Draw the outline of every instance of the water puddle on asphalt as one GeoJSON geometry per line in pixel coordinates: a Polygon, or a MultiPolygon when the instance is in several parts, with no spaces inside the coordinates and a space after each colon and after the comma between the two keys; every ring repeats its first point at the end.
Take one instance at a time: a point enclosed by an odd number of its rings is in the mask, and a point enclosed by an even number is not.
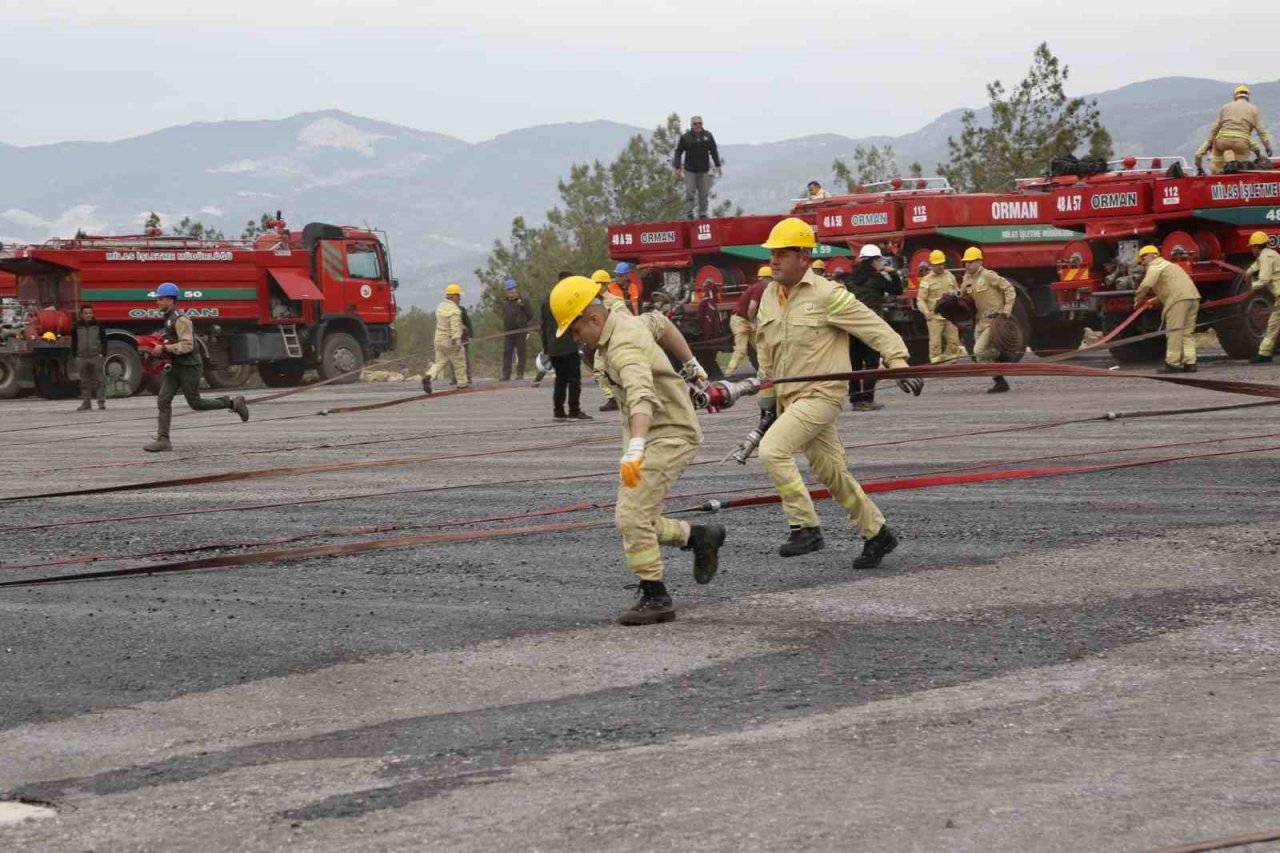
{"type": "Polygon", "coordinates": [[[29,819],[45,818],[56,815],[56,810],[47,806],[11,801],[0,801],[0,826],[19,823],[29,819]]]}

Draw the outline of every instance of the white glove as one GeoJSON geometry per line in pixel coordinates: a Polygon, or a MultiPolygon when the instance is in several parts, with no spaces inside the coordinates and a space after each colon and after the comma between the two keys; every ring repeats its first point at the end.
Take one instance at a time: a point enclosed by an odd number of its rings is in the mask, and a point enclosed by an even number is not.
{"type": "Polygon", "coordinates": [[[637,437],[630,440],[626,450],[620,461],[620,478],[623,485],[629,488],[634,488],[640,483],[642,476],[641,470],[644,460],[644,454],[646,442],[644,438],[637,437]]]}
{"type": "Polygon", "coordinates": [[[544,373],[550,372],[552,368],[551,359],[545,352],[540,352],[535,360],[535,364],[537,371],[544,373]]]}
{"type": "Polygon", "coordinates": [[[680,371],[680,376],[688,383],[692,385],[699,386],[706,383],[708,379],[708,375],[700,364],[695,356],[683,364],[680,371]]]}

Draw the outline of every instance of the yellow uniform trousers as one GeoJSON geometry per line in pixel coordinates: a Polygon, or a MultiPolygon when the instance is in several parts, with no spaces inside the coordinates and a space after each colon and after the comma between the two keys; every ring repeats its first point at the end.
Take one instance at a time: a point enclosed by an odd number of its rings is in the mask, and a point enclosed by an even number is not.
{"type": "Polygon", "coordinates": [[[819,519],[794,457],[797,452],[804,453],[814,474],[828,487],[834,500],[843,508],[864,538],[874,538],[884,524],[884,516],[849,472],[844,451],[835,428],[835,422],[841,410],[841,401],[818,396],[808,396],[791,402],[767,431],[760,445],[760,456],[782,500],[784,514],[790,527],[818,527],[819,519]]]}
{"type": "Polygon", "coordinates": [[[1164,315],[1166,331],[1166,363],[1171,366],[1180,366],[1195,365],[1197,356],[1194,336],[1195,332],[1199,305],[1199,299],[1183,299],[1175,302],[1166,308],[1164,315]]]}
{"type": "Polygon", "coordinates": [[[619,485],[614,523],[622,536],[626,566],[642,580],[659,581],[663,579],[663,563],[660,545],[686,546],[690,535],[689,522],[662,517],[662,507],[671,487],[695,456],[698,445],[681,438],[650,438],[646,445],[640,484],[633,488],[619,485]]]}
{"type": "Polygon", "coordinates": [[[469,381],[464,348],[460,342],[436,339],[435,343],[434,360],[428,374],[433,381],[438,380],[447,366],[451,366],[459,386],[467,385],[469,381]]]}
{"type": "Polygon", "coordinates": [[[1249,161],[1257,150],[1251,143],[1249,138],[1237,136],[1219,135],[1214,139],[1211,151],[1211,171],[1214,175],[1223,173],[1225,162],[1242,161],[1249,161]]]}
{"type": "Polygon", "coordinates": [[[749,356],[749,347],[754,346],[754,327],[747,318],[735,314],[730,316],[730,326],[734,339],[734,349],[726,369],[726,374],[731,378],[740,365],[747,361],[749,356]]]}
{"type": "Polygon", "coordinates": [[[984,326],[980,325],[977,330],[973,353],[974,362],[996,362],[1002,353],[991,344],[991,325],[988,321],[984,326]]]}
{"type": "Polygon", "coordinates": [[[1277,340],[1280,336],[1280,297],[1277,297],[1270,314],[1265,336],[1259,348],[1259,355],[1273,355],[1277,340]]]}
{"type": "Polygon", "coordinates": [[[927,321],[929,341],[929,359],[931,364],[952,362],[958,357],[960,349],[960,335],[959,330],[954,324],[942,317],[935,316],[927,321]]]}

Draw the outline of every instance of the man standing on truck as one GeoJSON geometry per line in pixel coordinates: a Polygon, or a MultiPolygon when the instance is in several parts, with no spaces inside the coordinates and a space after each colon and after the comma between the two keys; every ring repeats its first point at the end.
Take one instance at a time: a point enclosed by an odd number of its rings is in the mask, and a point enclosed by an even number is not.
{"type": "Polygon", "coordinates": [[[702,116],[692,116],[691,129],[681,136],[674,153],[672,164],[677,175],[683,179],[685,188],[685,219],[703,219],[707,218],[712,182],[710,172],[713,161],[717,178],[722,175],[722,166],[715,139],[711,133],[703,129],[702,116]]]}
{"type": "Polygon", "coordinates": [[[79,317],[71,332],[72,353],[77,360],[81,390],[82,402],[77,411],[87,411],[91,409],[91,401],[96,398],[100,410],[105,409],[104,359],[106,348],[105,331],[95,318],[93,305],[81,305],[79,317]]]}
{"type": "Polygon", "coordinates": [[[1139,265],[1146,267],[1146,272],[1134,295],[1135,309],[1150,297],[1162,304],[1162,317],[1166,334],[1166,348],[1165,365],[1158,371],[1162,373],[1196,372],[1197,351],[1194,336],[1200,299],[1198,288],[1187,272],[1181,267],[1162,258],[1154,245],[1146,245],[1139,250],[1137,260],[1139,265]]]}
{"type": "Polygon", "coordinates": [[[1255,155],[1259,152],[1251,137],[1256,132],[1269,158],[1274,154],[1271,141],[1261,119],[1260,112],[1250,101],[1250,91],[1247,85],[1242,84],[1234,89],[1232,101],[1223,106],[1210,129],[1207,140],[1195,154],[1195,163],[1198,171],[1202,171],[1201,167],[1203,156],[1211,150],[1211,173],[1222,174],[1226,162],[1247,161],[1251,153],[1255,155]]]}
{"type": "Polygon", "coordinates": [[[196,346],[193,323],[188,317],[177,312],[176,304],[181,292],[175,283],[165,282],[156,289],[156,301],[164,319],[163,340],[155,345],[151,354],[166,361],[163,382],[157,397],[158,427],[156,439],[142,448],[148,452],[166,452],[172,450],[170,431],[173,399],[180,390],[192,410],[201,411],[228,409],[234,411],[244,423],[249,419],[248,406],[243,396],[204,399],[198,394],[202,371],[202,359],[196,346]]]}
{"type": "MultiPolygon", "coordinates": [[[[885,268],[885,260],[879,247],[874,244],[867,244],[860,248],[858,265],[850,278],[848,288],[863,304],[877,315],[882,315],[887,297],[895,297],[903,292],[903,283],[896,271],[885,268]]],[[[856,335],[850,335],[848,342],[852,370],[874,370],[880,366],[880,352],[856,335]]],[[[849,385],[849,397],[853,411],[875,411],[883,408],[883,404],[877,403],[874,398],[876,382],[871,380],[850,380],[849,385]]]]}
{"type": "Polygon", "coordinates": [[[460,303],[462,292],[460,285],[452,283],[445,288],[445,298],[436,309],[436,327],[434,339],[434,362],[424,376],[422,384],[425,393],[432,394],[432,382],[440,377],[447,367],[451,367],[459,388],[466,388],[469,383],[463,344],[465,331],[460,303]]]}
{"type": "Polygon", "coordinates": [[[1276,342],[1280,334],[1280,253],[1269,246],[1269,236],[1265,232],[1259,231],[1252,234],[1249,241],[1250,247],[1256,259],[1247,272],[1253,277],[1252,289],[1268,288],[1273,296],[1273,305],[1269,318],[1265,335],[1256,354],[1250,359],[1251,363],[1271,363],[1276,342]]]}
{"type": "Polygon", "coordinates": [[[748,360],[750,352],[755,347],[756,318],[762,293],[771,280],[772,271],[768,265],[758,268],[757,281],[748,287],[739,298],[730,319],[730,328],[734,337],[734,349],[726,369],[726,376],[732,378],[741,364],[748,360]]]}
{"type": "Polygon", "coordinates": [[[929,272],[921,279],[918,289],[916,305],[926,320],[929,338],[929,358],[931,364],[952,363],[958,357],[960,344],[959,329],[952,323],[934,312],[938,300],[944,294],[958,290],[959,286],[954,276],[946,267],[946,256],[941,250],[933,250],[928,257],[929,272]]]}
{"type": "Polygon", "coordinates": [[[517,283],[511,278],[504,283],[505,296],[503,307],[503,326],[505,333],[502,367],[502,381],[511,380],[513,356],[516,363],[516,375],[519,380],[523,380],[525,371],[527,328],[532,324],[533,316],[528,304],[517,291],[517,283]]]}
{"type": "Polygon", "coordinates": [[[571,333],[578,343],[595,349],[597,363],[602,367],[621,407],[624,453],[619,462],[620,479],[614,520],[622,538],[626,566],[640,578],[640,599],[618,619],[622,625],[650,625],[677,618],[665,581],[660,545],[675,545],[693,553],[695,582],[710,583],[718,570],[718,552],[725,539],[725,529],[719,524],[695,525],[662,516],[662,506],[672,485],[695,456],[703,438],[686,386],[641,320],[622,310],[611,311],[601,303],[599,285],[583,276],[572,276],[558,283],[548,297],[560,337],[571,333]]]}
{"type": "MultiPolygon", "coordinates": [[[[960,293],[973,298],[976,321],[973,358],[976,363],[995,362],[1001,359],[1002,352],[992,341],[992,321],[998,317],[1011,318],[1016,298],[1016,291],[1011,283],[993,271],[985,268],[983,252],[978,248],[970,246],[966,249],[962,257],[966,271],[960,285],[960,293]]],[[[996,376],[988,393],[1001,393],[1009,391],[1010,387],[1004,376],[996,376]]]]}
{"type": "MultiPolygon", "coordinates": [[[[816,243],[813,228],[799,218],[786,218],[775,225],[763,247],[770,250],[773,280],[762,295],[757,324],[758,378],[763,379],[848,372],[850,367],[848,337],[856,336],[880,352],[891,369],[908,366],[908,349],[900,336],[883,319],[840,286],[812,273],[809,268],[816,243]]],[[[853,561],[853,569],[874,569],[899,543],[883,516],[850,473],[836,427],[847,383],[835,380],[785,383],[760,391],[760,456],[782,500],[783,511],[790,528],[789,539],[778,550],[781,557],[793,557],[822,549],[825,545],[814,504],[793,456],[804,451],[811,468],[856,526],[864,540],[862,554],[853,561]]],[[[900,389],[918,396],[923,389],[923,379],[898,379],[900,389]]]]}

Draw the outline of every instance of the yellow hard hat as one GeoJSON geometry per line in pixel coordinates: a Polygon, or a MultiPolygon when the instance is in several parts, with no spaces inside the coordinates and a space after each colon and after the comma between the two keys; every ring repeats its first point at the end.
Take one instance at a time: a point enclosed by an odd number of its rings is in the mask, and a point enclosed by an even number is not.
{"type": "Polygon", "coordinates": [[[946,255],[940,250],[932,250],[928,257],[928,262],[931,264],[944,264],[946,261],[946,255]]]}
{"type": "Polygon", "coordinates": [[[983,252],[977,247],[970,246],[966,249],[962,258],[962,262],[966,263],[974,261],[980,261],[984,260],[983,252]]]}
{"type": "Polygon", "coordinates": [[[813,269],[820,272],[825,271],[826,267],[825,261],[821,259],[817,259],[811,265],[813,269]]]}
{"type": "Polygon", "coordinates": [[[445,296],[456,295],[462,296],[462,289],[459,284],[451,283],[445,289],[445,296]]]}
{"type": "Polygon", "coordinates": [[[608,284],[612,279],[611,274],[606,270],[602,269],[598,269],[592,273],[591,280],[599,284],[608,284]]]}
{"type": "Polygon", "coordinates": [[[1249,237],[1249,246],[1266,246],[1269,242],[1269,237],[1264,231],[1256,231],[1249,237]]]}
{"type": "Polygon", "coordinates": [[[56,342],[58,338],[56,334],[51,331],[49,331],[42,334],[41,337],[42,340],[56,342]]]}
{"type": "Polygon", "coordinates": [[[792,248],[807,249],[813,249],[816,245],[816,240],[813,228],[801,219],[793,217],[789,217],[778,222],[772,229],[766,242],[762,244],[763,248],[771,250],[792,248]]]}
{"type": "Polygon", "coordinates": [[[1250,90],[1247,85],[1241,84],[1234,89],[1233,96],[1238,97],[1242,95],[1248,97],[1250,94],[1250,90]]]}
{"type": "Polygon", "coordinates": [[[1141,258],[1150,255],[1159,256],[1159,251],[1157,247],[1153,245],[1144,245],[1139,251],[1137,257],[1141,258]]]}
{"type": "Polygon", "coordinates": [[[758,278],[772,278],[773,274],[771,266],[765,265],[758,268],[757,275],[758,278]]]}
{"type": "Polygon", "coordinates": [[[557,322],[556,336],[561,337],[568,331],[569,327],[598,296],[600,289],[599,283],[582,276],[570,276],[557,283],[549,295],[549,302],[552,313],[557,322]]]}

